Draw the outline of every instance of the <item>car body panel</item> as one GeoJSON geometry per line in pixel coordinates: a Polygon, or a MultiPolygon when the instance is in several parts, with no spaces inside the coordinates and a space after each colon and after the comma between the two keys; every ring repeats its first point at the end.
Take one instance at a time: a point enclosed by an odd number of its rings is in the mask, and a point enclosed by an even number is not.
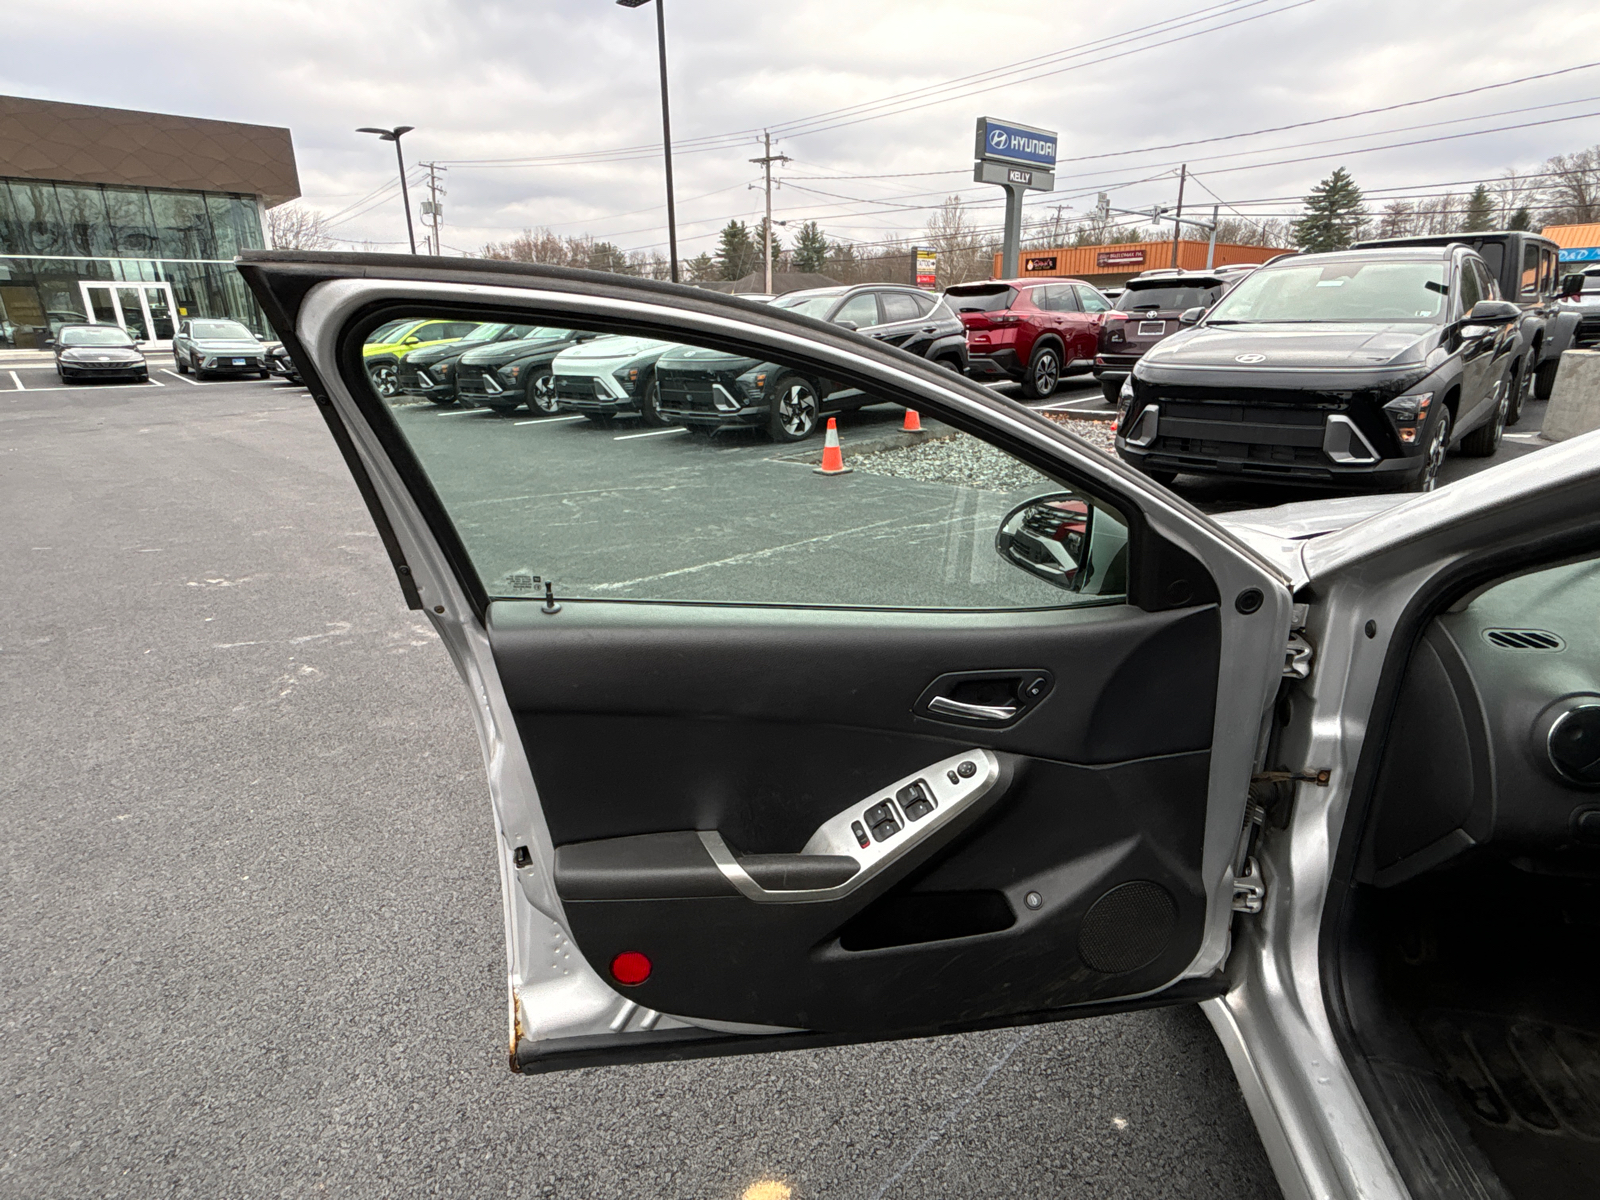
{"type": "Polygon", "coordinates": [[[56,369],[62,379],[120,378],[134,380],[148,380],[148,363],[137,342],[116,326],[86,324],[81,326],[65,325],[58,330],[53,349],[56,369]],[[91,335],[95,340],[116,339],[105,345],[84,344],[72,345],[75,332],[81,329],[93,331],[91,335]]]}
{"type": "Polygon", "coordinates": [[[571,346],[557,354],[551,364],[557,401],[562,410],[607,415],[638,412],[641,396],[654,380],[657,360],[674,345],[663,340],[621,335],[598,338],[571,346]]]}
{"type": "MultiPolygon", "coordinates": [[[[187,318],[182,320],[172,339],[172,352],[176,361],[192,370],[220,374],[257,374],[266,369],[267,346],[246,329],[243,337],[196,336],[196,326],[204,333],[214,319],[202,318],[187,318]]],[[[231,320],[227,324],[239,325],[231,320]]]]}
{"type": "MultiPolygon", "coordinates": [[[[983,428],[1018,449],[1120,498],[1136,521],[1140,555],[1167,545],[1203,564],[1222,596],[1256,588],[1261,604],[1247,613],[1228,604],[1212,610],[1225,651],[1218,660],[1211,750],[1201,776],[1211,798],[1192,841],[1206,914],[1188,961],[1166,993],[1193,998],[1192,986],[1216,987],[1229,940],[1233,868],[1245,787],[1256,759],[1256,732],[1277,680],[1290,599],[1283,578],[1255,554],[1176,498],[1026,410],[907,354],[878,348],[824,324],[663,285],[546,269],[435,267],[400,257],[247,254],[241,267],[277,326],[319,367],[313,387],[391,545],[401,583],[438,629],[473,694],[500,840],[511,970],[513,1061],[524,1071],[579,1061],[625,1061],[895,1036],[1160,1002],[1158,994],[1107,998],[1092,1009],[1006,1014],[989,1004],[920,1019],[912,993],[878,1023],[833,1013],[816,1028],[786,1034],[707,1012],[774,1020],[781,995],[752,1004],[729,980],[712,974],[696,1013],[672,1015],[644,1009],[567,950],[579,925],[558,886],[556,848],[583,807],[544,808],[568,786],[542,773],[560,760],[560,734],[532,726],[562,724],[581,741],[602,730],[604,711],[626,717],[625,697],[671,694],[625,686],[676,660],[674,683],[730,682],[729,669],[779,669],[804,692],[788,655],[761,654],[762,639],[859,640],[869,661],[896,652],[906,625],[886,616],[750,610],[732,626],[732,614],[690,606],[617,610],[585,604],[565,623],[488,605],[453,567],[449,541],[435,531],[426,493],[415,491],[388,446],[372,398],[356,395],[341,361],[341,332],[374,305],[452,304],[530,312],[530,319],[596,323],[610,329],[764,351],[887,389],[929,412],[983,428]],[[563,684],[548,691],[574,700],[530,708],[519,645],[597,700],[589,705],[563,684]],[[708,668],[687,676],[674,645],[704,635],[708,668]],[[591,654],[627,626],[636,653],[611,664],[591,654]]],[[[1089,610],[1054,633],[1084,647],[1186,617],[1167,603],[1142,617],[1133,607],[1089,610]]],[[[1006,641],[1029,620],[919,616],[916,626],[941,642],[983,625],[1006,641]]],[[[891,743],[913,735],[893,732],[905,718],[862,692],[862,716],[845,720],[842,731],[886,722],[891,743]]],[[[686,717],[702,704],[715,716],[728,696],[755,696],[735,678],[734,686],[683,695],[686,717]]],[[[591,769],[598,787],[617,769],[590,752],[574,761],[579,789],[591,769]]],[[[744,712],[788,721],[781,691],[744,712]]],[[[840,670],[855,673],[850,654],[840,655],[840,670]]],[[[723,756],[712,752],[704,765],[720,770],[723,756]]],[[[669,735],[658,742],[664,755],[675,745],[669,735]]]]}
{"type": "Polygon", "coordinates": [[[1078,288],[1099,295],[1090,285],[1076,279],[1033,278],[958,285],[946,290],[946,303],[956,310],[966,329],[972,376],[979,379],[1023,380],[1039,344],[1053,345],[1061,357],[1061,368],[1068,370],[1092,364],[1097,351],[1104,312],[1086,312],[1078,288]],[[993,295],[1000,289],[1011,289],[1015,294],[1006,308],[964,311],[960,298],[993,295]]]}

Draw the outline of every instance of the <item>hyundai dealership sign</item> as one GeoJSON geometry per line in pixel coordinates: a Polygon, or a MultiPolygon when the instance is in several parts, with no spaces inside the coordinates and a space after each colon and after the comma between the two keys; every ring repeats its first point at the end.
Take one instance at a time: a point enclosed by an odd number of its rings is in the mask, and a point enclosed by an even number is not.
{"type": "Polygon", "coordinates": [[[1054,132],[986,117],[977,119],[975,158],[1053,169],[1056,162],[1058,134],[1054,132]]]}

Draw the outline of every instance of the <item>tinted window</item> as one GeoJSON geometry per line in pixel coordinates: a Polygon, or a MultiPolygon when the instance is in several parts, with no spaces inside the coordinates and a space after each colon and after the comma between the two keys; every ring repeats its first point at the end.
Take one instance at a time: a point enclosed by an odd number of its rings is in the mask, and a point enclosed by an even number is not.
{"type": "Polygon", "coordinates": [[[90,328],[80,328],[66,327],[59,332],[59,342],[63,347],[78,346],[132,346],[133,339],[122,329],[114,327],[90,328]]]}
{"type": "Polygon", "coordinates": [[[1179,312],[1195,307],[1210,307],[1221,295],[1224,289],[1220,283],[1207,286],[1160,284],[1146,286],[1130,283],[1118,299],[1117,308],[1124,312],[1175,311],[1179,312]]]}
{"type": "Polygon", "coordinates": [[[786,309],[817,319],[824,319],[840,293],[836,289],[822,292],[810,291],[793,293],[779,297],[772,302],[772,307],[786,309]]]}
{"type": "Polygon", "coordinates": [[[1052,311],[1071,312],[1079,311],[1074,289],[1067,285],[1052,285],[1045,288],[1034,289],[1034,302],[1041,308],[1052,311]]]}
{"type": "MultiPolygon", "coordinates": [[[[463,421],[399,395],[385,401],[359,379],[370,414],[393,428],[409,449],[488,597],[538,602],[549,579],[560,602],[577,605],[586,600],[953,610],[1047,609],[1124,600],[1127,530],[1119,517],[980,438],[959,433],[931,457],[924,446],[850,449],[851,431],[900,424],[898,407],[909,396],[867,381],[819,380],[815,369],[770,347],[753,353],[650,341],[662,415],[691,424],[720,412],[750,409],[748,437],[633,436],[644,428],[634,413],[603,423],[580,420],[463,421]],[[851,473],[844,487],[821,485],[809,467],[820,452],[820,427],[801,443],[750,454],[752,440],[767,437],[768,414],[792,399],[796,387],[838,398],[851,473]],[[996,537],[1007,528],[1017,535],[1003,558],[996,537]],[[1054,582],[1019,562],[1019,556],[1064,578],[1054,582]],[[1018,513],[1019,505],[1049,495],[1037,511],[1018,513]]],[[[507,388],[518,388],[508,363],[496,369],[507,388]]]]}
{"type": "Polygon", "coordinates": [[[1016,298],[1016,289],[1003,285],[967,288],[946,291],[946,301],[959,313],[975,313],[1000,311],[1011,308],[1016,298]]]}
{"type": "Polygon", "coordinates": [[[192,322],[192,336],[198,339],[253,339],[254,335],[245,327],[237,322],[225,321],[202,321],[192,322]]]}
{"type": "Polygon", "coordinates": [[[879,293],[883,311],[883,318],[886,323],[916,320],[922,315],[914,297],[908,293],[892,292],[879,293]]]}
{"type": "Polygon", "coordinates": [[[1085,286],[1076,286],[1076,290],[1083,311],[1090,313],[1098,313],[1109,311],[1110,305],[1107,300],[1092,288],[1085,286]]]}
{"type": "Polygon", "coordinates": [[[1523,298],[1536,298],[1539,293],[1540,260],[1541,252],[1539,247],[1530,243],[1524,246],[1522,267],[1519,292],[1523,298]]]}
{"type": "Polygon", "coordinates": [[[1460,313],[1467,314],[1474,305],[1484,298],[1484,292],[1480,278],[1473,268],[1477,265],[1470,260],[1463,260],[1459,274],[1460,298],[1460,313]]]}
{"type": "Polygon", "coordinates": [[[1475,248],[1487,267],[1491,278],[1498,279],[1502,277],[1502,270],[1504,259],[1504,246],[1499,243],[1488,243],[1475,248]]]}
{"type": "Polygon", "coordinates": [[[938,298],[927,293],[918,293],[912,295],[913,302],[917,307],[919,315],[926,315],[932,312],[938,301],[938,298]]]}
{"type": "Polygon", "coordinates": [[[834,322],[851,321],[859,328],[875,325],[879,323],[877,302],[873,293],[867,292],[857,294],[846,301],[832,318],[834,322]]]}

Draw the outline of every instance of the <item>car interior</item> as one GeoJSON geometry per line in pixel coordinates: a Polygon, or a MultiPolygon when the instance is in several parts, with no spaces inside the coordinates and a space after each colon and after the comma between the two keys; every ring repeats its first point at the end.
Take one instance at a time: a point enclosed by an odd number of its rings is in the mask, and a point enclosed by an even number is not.
{"type": "Polygon", "coordinates": [[[1329,998],[1364,1092],[1414,1196],[1544,1197],[1594,1194],[1600,1171],[1600,794],[1600,558],[1539,567],[1471,590],[1428,621],[1405,666],[1354,861],[1354,876],[1338,919],[1330,921],[1329,998]]]}

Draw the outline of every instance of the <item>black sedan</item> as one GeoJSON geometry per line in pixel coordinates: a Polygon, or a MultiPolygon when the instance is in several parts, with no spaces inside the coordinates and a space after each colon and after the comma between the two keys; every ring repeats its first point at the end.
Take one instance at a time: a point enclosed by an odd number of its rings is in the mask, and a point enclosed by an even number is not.
{"type": "Polygon", "coordinates": [[[560,351],[598,335],[565,329],[527,327],[529,331],[525,337],[509,342],[501,342],[464,352],[456,362],[456,398],[465,403],[485,406],[504,412],[511,412],[524,405],[536,415],[551,416],[559,410],[553,381],[552,362],[560,351]]]}
{"type": "Polygon", "coordinates": [[[98,324],[71,324],[60,327],[55,339],[55,368],[63,381],[88,378],[146,381],[149,375],[147,362],[136,341],[120,326],[98,324]]]}
{"type": "MultiPolygon", "coordinates": [[[[798,441],[813,435],[825,414],[876,402],[857,389],[839,387],[823,377],[809,377],[773,364],[691,347],[679,347],[662,355],[656,365],[659,414],[665,421],[708,430],[727,427],[761,427],[776,441],[798,441]]],[[[881,343],[898,347],[963,374],[968,364],[965,327],[940,298],[911,287],[877,284],[791,292],[772,301],[771,307],[785,309],[858,332],[881,343]]]]}
{"type": "Polygon", "coordinates": [[[1208,312],[1192,308],[1180,319],[1187,328],[1145,352],[1122,387],[1115,448],[1121,457],[1163,483],[1184,472],[1358,488],[1432,490],[1449,449],[1476,456],[1491,456],[1500,445],[1511,397],[1510,372],[1520,308],[1495,297],[1494,285],[1479,255],[1462,245],[1421,249],[1391,248],[1289,257],[1262,267],[1243,280],[1208,312]]]}

